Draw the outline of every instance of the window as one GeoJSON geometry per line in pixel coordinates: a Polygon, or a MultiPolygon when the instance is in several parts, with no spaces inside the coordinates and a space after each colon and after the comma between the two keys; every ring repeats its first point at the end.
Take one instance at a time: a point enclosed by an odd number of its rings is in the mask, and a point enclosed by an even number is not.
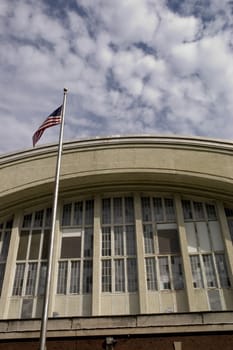
{"type": "Polygon", "coordinates": [[[184,289],[182,264],[180,254],[180,249],[178,233],[176,223],[176,217],[175,213],[174,202],[172,198],[152,197],[142,197],[141,200],[143,224],[144,246],[146,271],[147,287],[148,290],[173,290],[184,289]]]}
{"type": "Polygon", "coordinates": [[[193,284],[194,288],[202,288],[206,289],[206,294],[208,298],[211,311],[212,310],[220,310],[221,300],[219,291],[217,289],[230,287],[230,283],[225,258],[223,241],[216,210],[214,204],[200,201],[182,200],[182,204],[186,230],[188,245],[188,249],[190,256],[190,261],[192,273],[193,284]]]}
{"type": "Polygon", "coordinates": [[[102,292],[117,292],[121,293],[130,292],[135,292],[137,289],[137,277],[136,254],[135,235],[134,212],[134,203],[132,197],[115,197],[111,198],[106,198],[102,199],[102,251],[102,292]]]}
{"type": "Polygon", "coordinates": [[[150,290],[157,290],[157,286],[156,271],[156,262],[154,257],[152,258],[145,258],[146,266],[147,284],[147,289],[150,290]]]}
{"type": "Polygon", "coordinates": [[[0,223],[0,293],[1,295],[2,286],[4,278],[5,273],[5,269],[6,261],[8,253],[9,246],[11,233],[13,221],[14,220],[10,219],[6,221],[0,223]]]}
{"type": "Polygon", "coordinates": [[[202,271],[200,262],[200,258],[199,256],[191,255],[190,258],[192,272],[193,278],[193,284],[194,288],[203,288],[203,282],[202,271]]]}
{"type": "MultiPolygon", "coordinates": [[[[47,264],[48,245],[51,222],[51,215],[52,211],[51,208],[47,208],[30,213],[24,215],[20,235],[17,257],[14,281],[12,295],[15,296],[25,296],[30,297],[43,294],[44,292],[47,264]]],[[[25,315],[26,310],[31,310],[31,302],[27,298],[23,300],[21,316],[25,315]]]]}
{"type": "Polygon", "coordinates": [[[94,200],[89,200],[77,201],[72,203],[64,204],[62,218],[62,236],[60,258],[58,264],[57,294],[88,294],[92,292],[92,287],[93,243],[94,204],[94,200]]]}
{"type": "Polygon", "coordinates": [[[225,207],[225,214],[227,218],[229,230],[231,236],[232,244],[233,242],[233,209],[228,207],[225,207]]]}

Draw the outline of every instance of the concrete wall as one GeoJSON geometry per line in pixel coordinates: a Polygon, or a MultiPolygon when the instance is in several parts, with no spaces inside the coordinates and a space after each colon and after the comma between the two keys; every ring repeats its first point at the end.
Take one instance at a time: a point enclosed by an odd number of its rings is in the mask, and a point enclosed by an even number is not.
{"type": "MultiPolygon", "coordinates": [[[[103,186],[107,187],[116,184],[129,186],[139,184],[147,187],[152,184],[158,188],[160,184],[185,189],[185,187],[201,193],[217,194],[225,197],[233,188],[233,143],[194,138],[162,137],[147,137],[130,137],[97,139],[65,143],[62,161],[61,180],[61,190],[68,191],[74,188],[89,190],[103,186]]],[[[21,203],[30,199],[35,198],[35,194],[39,192],[41,197],[45,197],[52,193],[55,167],[56,146],[48,146],[0,157],[0,211],[5,209],[16,202],[21,203]]]]}

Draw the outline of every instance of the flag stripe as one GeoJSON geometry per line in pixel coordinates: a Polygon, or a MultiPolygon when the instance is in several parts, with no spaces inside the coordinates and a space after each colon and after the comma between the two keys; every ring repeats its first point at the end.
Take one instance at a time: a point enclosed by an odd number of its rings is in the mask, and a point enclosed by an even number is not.
{"type": "Polygon", "coordinates": [[[57,108],[54,112],[51,113],[37,130],[34,134],[32,140],[33,138],[33,147],[34,147],[41,137],[45,129],[60,124],[61,122],[62,104],[61,106],[57,108]]]}

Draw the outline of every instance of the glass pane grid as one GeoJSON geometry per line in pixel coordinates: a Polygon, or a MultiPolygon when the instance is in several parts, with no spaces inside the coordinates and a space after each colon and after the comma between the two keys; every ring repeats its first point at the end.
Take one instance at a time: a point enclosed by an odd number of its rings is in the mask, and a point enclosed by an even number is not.
{"type": "Polygon", "coordinates": [[[133,265],[127,262],[127,258],[134,257],[136,253],[134,217],[134,201],[133,197],[128,196],[126,197],[120,197],[104,198],[102,201],[102,292],[126,292],[127,290],[134,291],[136,288],[135,273],[130,277],[128,274],[133,265]],[[109,259],[105,261],[104,257],[109,257],[109,259]]]}

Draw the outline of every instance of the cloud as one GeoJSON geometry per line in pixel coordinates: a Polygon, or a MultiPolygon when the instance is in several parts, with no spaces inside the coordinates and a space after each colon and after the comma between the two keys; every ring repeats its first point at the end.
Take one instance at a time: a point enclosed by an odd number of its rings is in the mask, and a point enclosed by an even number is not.
{"type": "MultiPolygon", "coordinates": [[[[104,135],[148,133],[152,134],[169,133],[228,138],[233,137],[233,104],[232,19],[230,2],[218,0],[198,2],[187,0],[180,2],[176,0],[80,0],[62,4],[44,1],[36,2],[32,0],[10,1],[2,0],[0,6],[0,39],[1,47],[0,66],[1,82],[0,119],[4,121],[0,134],[0,153],[24,147],[31,147],[31,136],[47,115],[61,103],[63,86],[68,87],[67,111],[65,135],[66,139],[104,135]]],[[[57,138],[57,128],[51,128],[41,139],[41,143],[54,142],[57,138]]]]}

